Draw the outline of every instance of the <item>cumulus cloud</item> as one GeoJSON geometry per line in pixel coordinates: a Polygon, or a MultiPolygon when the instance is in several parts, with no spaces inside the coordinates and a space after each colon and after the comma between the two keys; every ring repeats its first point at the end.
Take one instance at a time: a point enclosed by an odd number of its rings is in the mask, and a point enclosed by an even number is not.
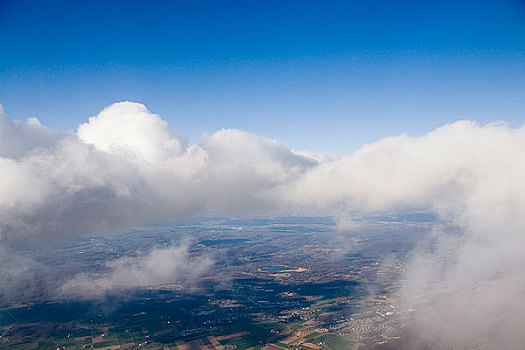
{"type": "Polygon", "coordinates": [[[221,130],[203,139],[199,146],[205,151],[209,159],[208,163],[210,187],[210,200],[209,207],[224,211],[237,212],[252,209],[261,209],[269,206],[273,208],[279,207],[282,201],[282,187],[293,184],[305,171],[317,164],[316,160],[296,154],[287,147],[275,140],[268,139],[237,130],[221,130]]]}
{"type": "Polygon", "coordinates": [[[46,127],[41,125],[38,119],[33,117],[28,119],[24,122],[9,119],[5,113],[3,108],[0,104],[0,157],[17,158],[23,156],[28,152],[36,148],[43,148],[51,146],[57,140],[65,135],[65,133],[53,131],[46,127]]]}
{"type": "MultiPolygon", "coordinates": [[[[208,199],[208,184],[207,157],[198,147],[184,148],[176,135],[168,130],[165,122],[147,111],[143,105],[131,103],[120,103],[107,108],[87,123],[80,126],[78,134],[62,134],[44,147],[41,143],[29,149],[35,130],[16,129],[21,142],[27,141],[28,146],[8,157],[0,157],[0,231],[5,239],[13,242],[57,236],[70,236],[147,221],[188,216],[205,207],[208,199]],[[112,130],[124,129],[113,134],[112,130]],[[142,132],[143,137],[134,137],[142,132]]],[[[47,135],[50,131],[43,129],[42,134],[47,135]]],[[[12,126],[20,123],[6,123],[12,126]]]]}
{"type": "Polygon", "coordinates": [[[89,118],[89,122],[79,125],[77,133],[79,139],[94,146],[98,149],[107,152],[121,154],[128,157],[141,158],[145,161],[156,162],[161,162],[169,158],[179,156],[185,148],[174,132],[168,128],[168,124],[157,115],[150,113],[144,105],[126,102],[114,104],[106,108],[96,116],[89,118]]]}
{"type": "MultiPolygon", "coordinates": [[[[12,121],[0,112],[0,231],[5,242],[75,235],[139,223],[190,216],[207,209],[228,213],[258,212],[268,210],[330,212],[337,214],[343,230],[354,227],[350,212],[376,212],[417,208],[430,209],[459,227],[462,234],[457,236],[435,231],[437,245],[424,255],[415,256],[407,269],[407,281],[402,291],[403,301],[414,313],[419,334],[426,334],[426,340],[448,346],[459,343],[468,347],[481,339],[487,344],[498,344],[504,339],[514,339],[507,333],[518,334],[516,321],[525,307],[519,296],[524,287],[520,266],[524,264],[525,225],[525,127],[511,128],[502,122],[481,126],[473,122],[461,121],[443,126],[421,137],[396,136],[365,145],[355,153],[338,157],[307,152],[295,152],[279,142],[238,130],[221,130],[203,137],[199,143],[189,146],[159,117],[138,103],[124,102],[112,105],[80,126],[76,134],[58,133],[43,127],[34,118],[23,123],[12,121]],[[408,306],[430,291],[433,297],[432,303],[408,306]],[[446,337],[453,329],[458,330],[453,337],[446,337]]],[[[112,285],[104,276],[98,283],[112,285]]],[[[119,281],[117,272],[108,279],[119,281]]]]}
{"type": "Polygon", "coordinates": [[[96,274],[79,273],[71,280],[65,282],[59,289],[59,295],[67,297],[95,298],[102,297],[110,293],[115,293],[136,288],[154,286],[166,284],[180,284],[187,286],[196,282],[201,276],[208,272],[214,261],[209,257],[203,256],[191,257],[187,244],[164,248],[155,248],[148,253],[130,257],[123,257],[105,263],[108,272],[96,274]]]}
{"type": "MultiPolygon", "coordinates": [[[[3,113],[2,118],[8,127],[2,130],[2,135],[15,133],[21,145],[15,148],[6,146],[0,161],[0,231],[3,237],[13,242],[56,236],[70,236],[137,223],[190,216],[206,208],[210,208],[226,212],[257,210],[269,205],[274,206],[280,187],[295,181],[306,169],[318,163],[315,159],[296,154],[275,140],[271,140],[238,130],[222,130],[204,137],[199,144],[188,147],[159,116],[151,113],[141,104],[125,102],[112,105],[80,126],[76,134],[54,133],[44,127],[14,127],[22,125],[40,125],[35,121],[23,123],[10,121],[3,113]],[[35,138],[34,134],[39,132],[43,135],[35,138]]],[[[10,144],[8,136],[0,145],[10,144]]]]}

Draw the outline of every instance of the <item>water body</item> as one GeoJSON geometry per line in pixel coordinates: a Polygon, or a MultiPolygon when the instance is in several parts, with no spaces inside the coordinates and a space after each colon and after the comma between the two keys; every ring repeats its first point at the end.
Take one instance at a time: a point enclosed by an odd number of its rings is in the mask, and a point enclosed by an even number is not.
{"type": "Polygon", "coordinates": [[[297,269],[293,267],[289,267],[282,265],[276,265],[272,266],[262,267],[260,270],[264,272],[279,272],[295,270],[297,269]]]}

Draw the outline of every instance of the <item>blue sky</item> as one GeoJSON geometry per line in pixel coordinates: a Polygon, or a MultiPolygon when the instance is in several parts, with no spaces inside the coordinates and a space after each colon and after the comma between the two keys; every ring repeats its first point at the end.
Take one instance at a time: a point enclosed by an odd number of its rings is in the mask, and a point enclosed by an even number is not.
{"type": "Polygon", "coordinates": [[[495,120],[506,120],[517,126],[525,122],[525,3],[517,1],[468,2],[436,1],[194,1],[0,1],[0,102],[10,117],[20,119],[36,116],[45,124],[57,129],[75,130],[77,125],[113,102],[128,100],[144,103],[153,112],[161,115],[175,129],[195,142],[201,133],[224,128],[238,128],[281,140],[293,148],[339,153],[354,152],[362,143],[401,133],[420,135],[442,124],[460,119],[471,119],[484,123],[495,120]]]}

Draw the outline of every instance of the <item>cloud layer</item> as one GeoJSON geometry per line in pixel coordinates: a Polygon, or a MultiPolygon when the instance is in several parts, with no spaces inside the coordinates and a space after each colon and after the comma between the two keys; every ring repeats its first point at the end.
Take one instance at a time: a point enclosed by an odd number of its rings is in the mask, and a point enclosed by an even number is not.
{"type": "MultiPolygon", "coordinates": [[[[525,306],[520,296],[525,289],[524,276],[520,268],[525,262],[525,185],[525,127],[512,129],[502,122],[481,126],[473,122],[461,121],[441,127],[421,137],[397,136],[365,145],[354,154],[335,157],[294,151],[279,142],[238,130],[222,130],[203,136],[199,143],[189,146],[158,116],[151,113],[142,104],[123,102],[108,107],[79,127],[76,134],[56,132],[44,127],[34,118],[22,123],[11,120],[0,110],[0,230],[3,241],[10,244],[117,228],[141,222],[168,220],[194,215],[206,210],[237,214],[263,211],[345,213],[349,211],[375,212],[413,208],[426,208],[457,224],[462,233],[459,237],[436,231],[437,247],[426,255],[415,255],[409,267],[402,299],[408,308],[414,308],[420,335],[427,341],[447,347],[453,344],[471,345],[481,341],[490,346],[516,344],[523,340],[517,327],[525,306]],[[431,293],[434,302],[414,307],[414,300],[431,293]]],[[[118,262],[113,272],[117,278],[122,268],[118,262]]],[[[144,270],[122,262],[138,274],[144,270]]],[[[149,256],[140,261],[148,265],[149,256]]]]}
{"type": "Polygon", "coordinates": [[[76,134],[56,133],[42,127],[35,119],[24,123],[10,121],[4,113],[0,114],[0,122],[8,127],[2,128],[2,135],[8,135],[2,145],[0,164],[0,231],[5,239],[13,242],[57,236],[71,236],[135,223],[187,217],[208,208],[226,212],[237,211],[258,210],[266,206],[273,208],[280,187],[291,183],[307,169],[317,164],[315,160],[296,154],[278,142],[237,130],[222,130],[203,138],[199,144],[188,147],[158,116],[151,113],[141,104],[124,102],[112,105],[79,127],[76,134]],[[16,138],[17,144],[10,145],[10,137],[16,138]]]}

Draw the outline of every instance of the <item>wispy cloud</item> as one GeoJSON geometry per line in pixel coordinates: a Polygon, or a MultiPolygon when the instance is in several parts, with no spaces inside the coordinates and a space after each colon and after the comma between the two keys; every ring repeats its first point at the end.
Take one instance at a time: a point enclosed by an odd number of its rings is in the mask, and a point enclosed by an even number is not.
{"type": "Polygon", "coordinates": [[[196,283],[203,274],[207,273],[213,264],[213,260],[209,257],[205,256],[192,257],[189,252],[187,244],[173,247],[154,248],[146,254],[123,257],[106,262],[105,266],[108,271],[96,274],[80,273],[64,283],[59,289],[58,294],[63,297],[95,298],[102,297],[109,293],[117,293],[122,291],[144,287],[166,284],[179,284],[185,287],[196,283]]]}

